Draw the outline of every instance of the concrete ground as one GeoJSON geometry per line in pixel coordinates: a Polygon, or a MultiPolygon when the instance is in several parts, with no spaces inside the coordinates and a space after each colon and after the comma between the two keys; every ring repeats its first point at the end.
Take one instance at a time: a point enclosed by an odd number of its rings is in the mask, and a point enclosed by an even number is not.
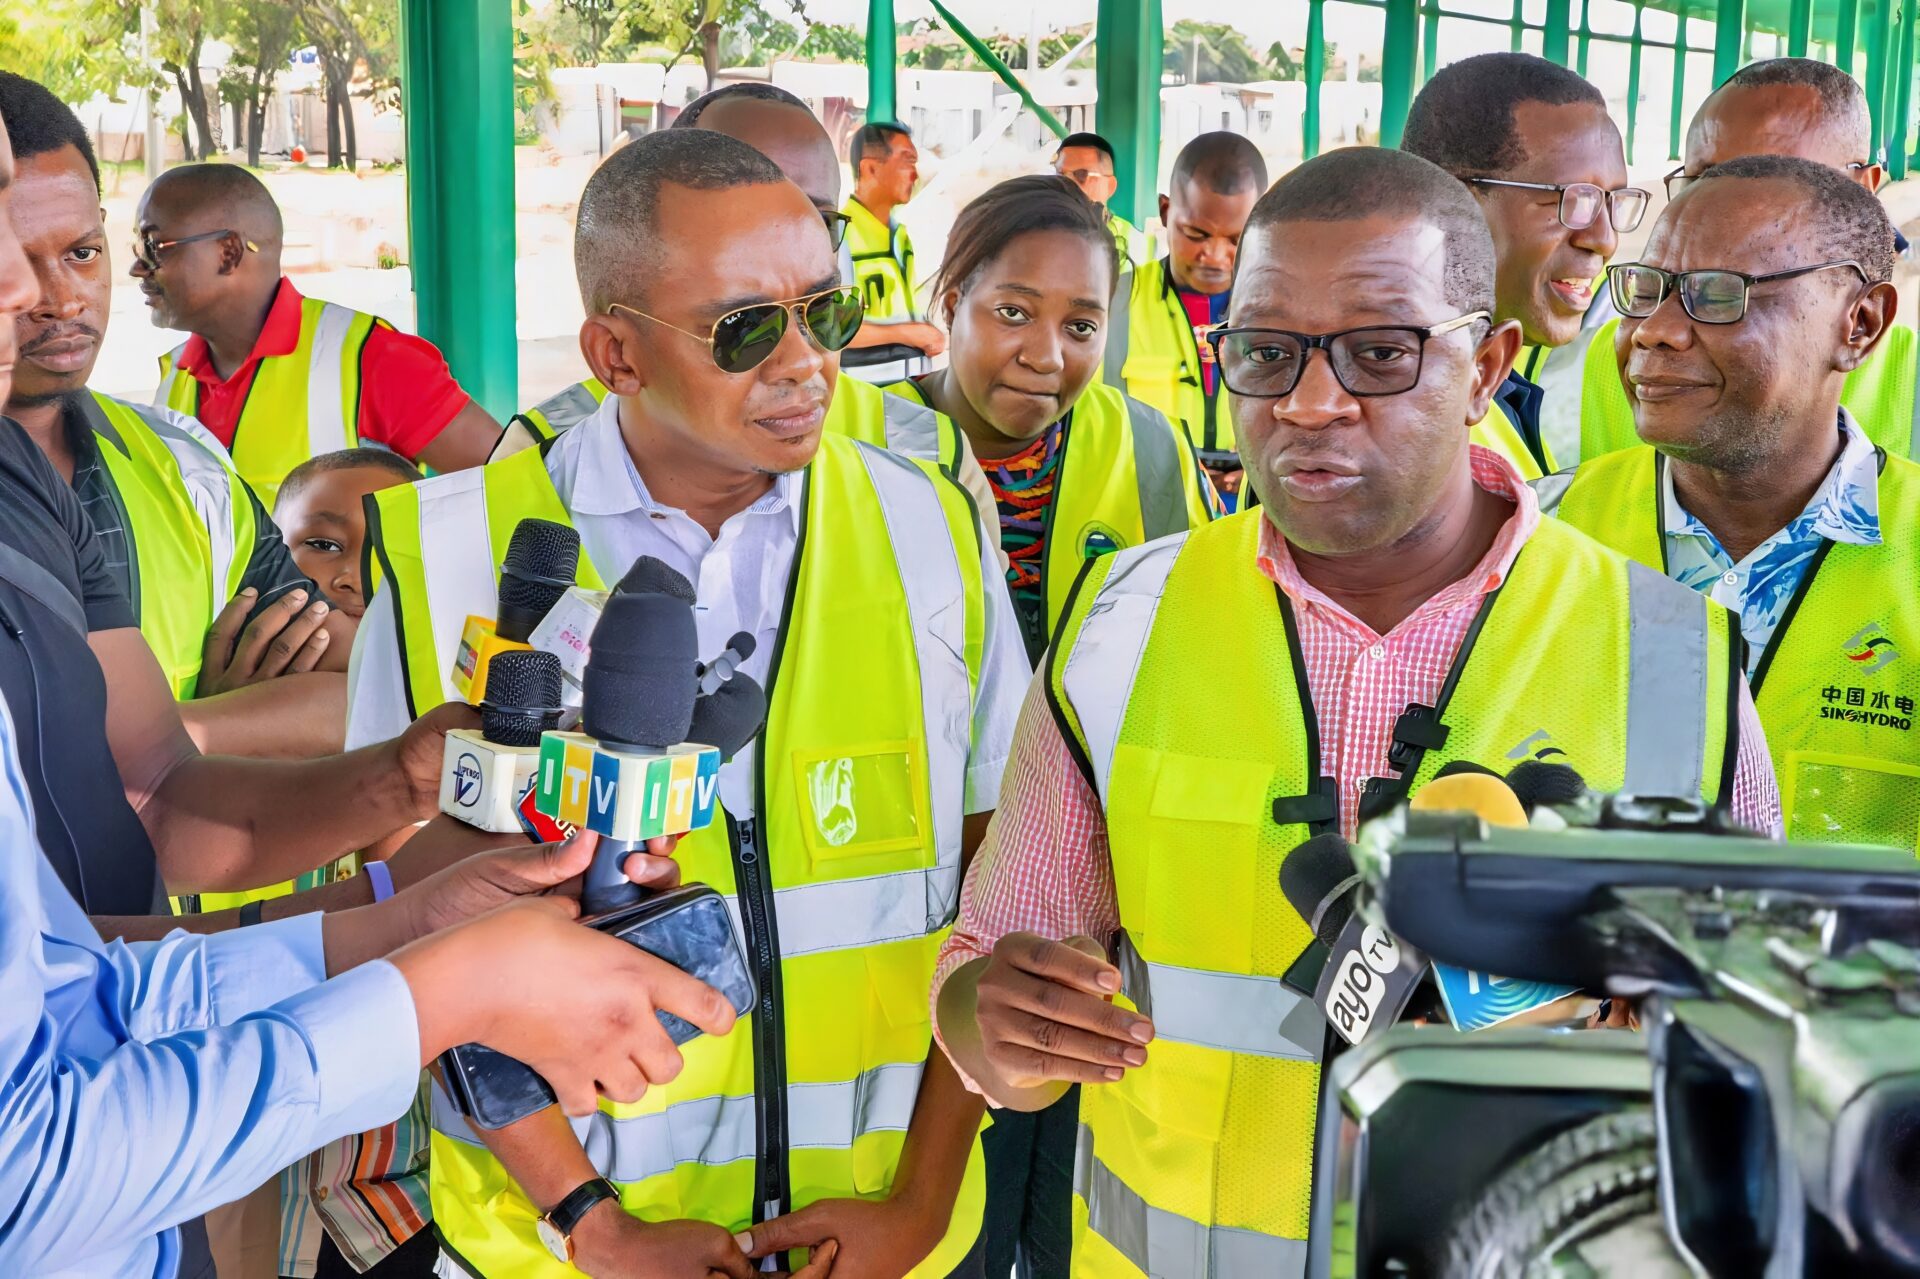
{"type": "MultiPolygon", "coordinates": [[[[378,314],[410,332],[414,327],[410,272],[398,262],[406,242],[404,173],[396,169],[364,170],[357,174],[285,167],[262,175],[282,207],[288,229],[283,264],[302,291],[378,314]]],[[[593,157],[560,157],[540,148],[524,147],[517,152],[517,288],[520,402],[532,404],[583,376],[576,336],[582,314],[571,257],[572,226],[578,195],[597,162],[593,157]]],[[[152,327],[137,286],[125,278],[117,289],[94,385],[105,391],[144,402],[157,382],[156,359],[184,336],[152,327]]],[[[923,166],[934,175],[932,190],[906,209],[923,270],[930,275],[944,245],[945,231],[962,202],[994,181],[1020,171],[1019,160],[1001,153],[992,159],[999,172],[938,174],[936,157],[923,166]]],[[[110,245],[117,270],[129,260],[134,208],[144,183],[137,169],[109,170],[105,200],[110,245]]],[[[1887,186],[1881,193],[1891,215],[1910,237],[1920,243],[1920,177],[1887,186]]],[[[1902,320],[1920,322],[1920,262],[1907,261],[1898,268],[1902,320]]],[[[1623,242],[1618,260],[1630,260],[1639,252],[1655,218],[1650,214],[1640,230],[1623,242]]],[[[1633,172],[1634,181],[1660,194],[1659,175],[1671,166],[1664,161],[1633,172]]]]}

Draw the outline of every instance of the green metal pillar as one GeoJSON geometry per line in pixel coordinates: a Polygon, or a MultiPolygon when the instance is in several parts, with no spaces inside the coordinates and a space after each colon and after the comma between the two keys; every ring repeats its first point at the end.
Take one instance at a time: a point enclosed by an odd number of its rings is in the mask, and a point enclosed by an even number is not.
{"type": "Polygon", "coordinates": [[[1543,54],[1546,59],[1563,67],[1568,66],[1571,43],[1571,0],[1547,0],[1543,36],[1543,54]]]}
{"type": "Polygon", "coordinates": [[[1840,0],[1836,17],[1836,34],[1833,57],[1833,64],[1843,72],[1852,73],[1858,41],[1858,21],[1860,0],[1840,0]]]}
{"type": "Polygon", "coordinates": [[[1787,54],[1792,57],[1806,57],[1811,39],[1813,12],[1812,0],[1792,0],[1790,11],[1787,54]]]}
{"type": "Polygon", "coordinates": [[[1510,52],[1522,52],[1525,28],[1523,9],[1523,0],[1514,0],[1508,22],[1510,33],[1510,52]]]}
{"type": "Polygon", "coordinates": [[[1644,0],[1634,0],[1634,21],[1629,50],[1629,73],[1627,95],[1627,125],[1625,141],[1626,162],[1631,166],[1634,161],[1637,130],[1637,120],[1641,90],[1642,60],[1643,56],[1642,31],[1644,0]]]}
{"type": "Polygon", "coordinates": [[[868,105],[866,118],[870,121],[897,121],[896,64],[897,60],[896,35],[893,0],[868,0],[867,37],[868,105]]]}
{"type": "Polygon", "coordinates": [[[1717,0],[1714,29],[1714,84],[1717,88],[1735,73],[1742,63],[1743,44],[1746,33],[1746,0],[1717,0]]]}
{"type": "Polygon", "coordinates": [[[1879,0],[1868,24],[1866,93],[1870,112],[1870,153],[1877,158],[1884,157],[1883,142],[1888,135],[1886,115],[1889,65],[1892,50],[1893,16],[1894,0],[1879,0]]]}
{"type": "Polygon", "coordinates": [[[1420,79],[1422,84],[1431,79],[1437,70],[1438,38],[1441,16],[1437,0],[1424,0],[1422,18],[1422,62],[1420,79]]]}
{"type": "Polygon", "coordinates": [[[1303,117],[1302,158],[1311,159],[1319,154],[1321,138],[1321,87],[1326,71],[1326,49],[1324,29],[1324,0],[1309,0],[1308,19],[1304,56],[1305,100],[1303,117]]]}
{"type": "Polygon", "coordinates": [[[515,264],[513,29],[511,0],[406,0],[400,5],[410,260],[419,331],[440,348],[462,388],[501,422],[518,411],[515,264]]]}
{"type": "Polygon", "coordinates": [[[1684,120],[1684,105],[1687,51],[1689,44],[1689,6],[1686,0],[1681,0],[1678,13],[1673,59],[1672,90],[1671,94],[1669,128],[1670,148],[1669,161],[1680,160],[1684,136],[1682,131],[1684,120]]]}
{"type": "Polygon", "coordinates": [[[1114,144],[1117,189],[1108,206],[1136,224],[1156,214],[1160,92],[1164,37],[1159,0],[1099,0],[1096,31],[1098,55],[1096,64],[1097,128],[1114,144]]]}
{"type": "Polygon", "coordinates": [[[1418,0],[1386,0],[1385,31],[1381,73],[1382,99],[1379,142],[1382,147],[1395,148],[1399,146],[1415,89],[1418,64],[1418,0]]]}
{"type": "Polygon", "coordinates": [[[1915,67],[1915,29],[1916,11],[1920,9],[1920,0],[1903,0],[1897,45],[1898,53],[1893,63],[1896,73],[1895,99],[1888,145],[1888,169],[1890,178],[1898,180],[1908,175],[1910,157],[1909,144],[1910,113],[1912,108],[1912,85],[1915,67]]]}
{"type": "MultiPolygon", "coordinates": [[[[959,37],[975,56],[1020,98],[1024,106],[1032,113],[1058,138],[1064,139],[1070,133],[1054,114],[1034,98],[1025,83],[996,53],[939,0],[929,0],[942,22],[959,37]]],[[[1029,75],[1033,75],[1038,68],[1029,68],[1029,75]]]]}
{"type": "Polygon", "coordinates": [[[1590,24],[1590,0],[1581,0],[1580,17],[1577,35],[1575,72],[1583,78],[1588,78],[1590,46],[1593,33],[1590,24]]]}

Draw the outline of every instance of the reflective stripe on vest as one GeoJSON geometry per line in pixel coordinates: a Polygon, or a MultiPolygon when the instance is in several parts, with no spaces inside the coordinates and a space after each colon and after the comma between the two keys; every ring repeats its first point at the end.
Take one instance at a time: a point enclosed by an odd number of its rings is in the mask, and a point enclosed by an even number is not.
{"type": "MultiPolygon", "coordinates": [[[[1081,1097],[1081,1120],[1097,1140],[1097,1179],[1084,1167],[1079,1193],[1087,1208],[1075,1243],[1075,1275],[1094,1278],[1189,1273],[1202,1279],[1297,1273],[1310,1215],[1320,1029],[1281,979],[1311,941],[1311,930],[1278,894],[1277,872],[1284,855],[1339,810],[1316,784],[1322,764],[1287,604],[1254,563],[1263,515],[1254,511],[1092,562],[1069,604],[1046,673],[1047,698],[1071,750],[1098,793],[1106,821],[1126,980],[1117,1001],[1133,1008],[1141,991],[1152,1007],[1158,1039],[1146,1066],[1081,1097]],[[1192,712],[1223,679],[1251,710],[1228,735],[1192,712]],[[1194,889],[1190,848],[1197,837],[1208,848],[1204,892],[1194,889]],[[1328,800],[1328,813],[1306,817],[1304,796],[1328,800]],[[1244,1257],[1270,1258],[1274,1264],[1248,1271],[1244,1257]]],[[[1548,520],[1534,531],[1460,661],[1453,696],[1440,708],[1446,741],[1427,753],[1408,780],[1414,794],[1446,765],[1460,759],[1504,771],[1546,737],[1559,755],[1602,791],[1633,784],[1664,794],[1694,784],[1691,799],[1724,798],[1737,678],[1725,612],[1548,520]],[[1644,778],[1643,749],[1672,775],[1644,778]],[[1640,679],[1640,666],[1672,668],[1640,679]]]]}
{"type": "Polygon", "coordinates": [[[520,416],[541,440],[549,439],[579,423],[596,412],[607,396],[607,388],[596,379],[590,378],[570,386],[523,412],[520,416]]]}
{"type": "MultiPolygon", "coordinates": [[[[369,335],[380,321],[374,316],[313,298],[302,298],[300,336],[292,353],[260,359],[233,431],[229,451],[234,466],[271,510],[279,485],[294,467],[314,456],[359,445],[360,356],[369,335]]],[[[162,381],[154,403],[194,417],[198,414],[199,382],[176,366],[184,345],[161,358],[162,381]]]]}
{"type": "MultiPolygon", "coordinates": [[[[1845,377],[1841,402],[1875,445],[1890,455],[1911,459],[1920,458],[1920,394],[1916,394],[1916,362],[1920,360],[1920,337],[1909,325],[1894,323],[1862,364],[1845,377]]],[[[1606,454],[1639,445],[1631,404],[1621,383],[1615,348],[1618,319],[1610,321],[1597,332],[1586,353],[1581,388],[1581,459],[1584,463],[1606,454]]]]}
{"type": "Polygon", "coordinates": [[[1110,311],[1101,376],[1105,383],[1159,410],[1181,426],[1196,449],[1234,450],[1235,432],[1231,395],[1222,387],[1215,398],[1212,442],[1207,441],[1207,403],[1202,362],[1192,323],[1166,272],[1164,259],[1156,259],[1134,270],[1122,271],[1115,296],[1128,298],[1128,304],[1110,311]]]}
{"type": "MultiPolygon", "coordinates": [[[[1780,786],[1787,838],[1800,841],[1878,844],[1912,848],[1920,844],[1920,739],[1912,725],[1920,715],[1920,666],[1907,655],[1920,653],[1920,599],[1911,588],[1920,571],[1920,467],[1902,458],[1885,457],[1878,483],[1879,545],[1823,543],[1764,651],[1750,655],[1754,698],[1780,786]]],[[[1648,445],[1606,455],[1558,478],[1564,491],[1551,511],[1654,573],[1664,566],[1663,459],[1648,445]]]]}
{"type": "Polygon", "coordinates": [[[248,562],[236,549],[251,551],[255,538],[254,508],[238,478],[209,440],[198,439],[153,411],[93,391],[80,405],[95,434],[101,460],[127,514],[132,594],[141,630],[166,674],[176,697],[191,698],[201,665],[206,634],[214,616],[240,588],[248,562]]]}
{"type": "Polygon", "coordinates": [[[1087,1206],[1088,1228],[1151,1279],[1238,1279],[1241,1275],[1277,1279],[1306,1273],[1308,1242],[1249,1230],[1207,1225],[1152,1205],[1097,1158],[1092,1129],[1083,1123],[1078,1130],[1074,1174],[1074,1192],[1087,1206]]]}
{"type": "MultiPolygon", "coordinates": [[[[932,1034],[925,999],[940,936],[957,903],[970,712],[984,647],[984,592],[970,502],[936,467],[829,434],[801,479],[801,536],[790,582],[790,606],[768,677],[770,713],[757,755],[758,841],[736,850],[726,816],[684,840],[676,856],[689,882],[706,882],[731,900],[742,890],[734,869],[752,860],[772,884],[772,938],[778,942],[778,1003],[757,1005],[729,1037],[702,1037],[686,1045],[684,1073],[630,1106],[606,1102],[584,1128],[589,1156],[621,1183],[626,1209],[645,1218],[697,1217],[738,1231],[763,1215],[754,1192],[764,1159],[755,1070],[777,1068],[760,1050],[768,1026],[782,1032],[783,1092],[786,1193],[794,1210],[818,1198],[884,1194],[895,1170],[932,1034]]],[[[457,619],[494,607],[494,568],[521,516],[564,518],[549,470],[576,463],[577,431],[496,464],[424,482],[411,500],[377,495],[383,560],[393,568],[403,631],[446,631],[425,613],[446,609],[457,619]],[[441,542],[488,546],[485,569],[460,568],[448,583],[421,581],[441,542]]],[[[484,1275],[563,1276],[532,1233],[535,1211],[499,1164],[440,1106],[431,1161],[436,1223],[453,1251],[484,1275]]],[[[950,1271],[977,1238],[985,1184],[976,1147],[948,1236],[912,1274],[933,1279],[950,1271]]],[[[440,692],[449,652],[427,654],[433,679],[408,681],[440,692]]]]}
{"type": "Polygon", "coordinates": [[[1119,935],[1116,962],[1122,977],[1122,991],[1141,1014],[1153,1020],[1156,1040],[1194,1044],[1233,1052],[1303,1061],[1319,1061],[1327,1022],[1310,1000],[1275,978],[1220,972],[1149,962],[1139,955],[1129,934],[1119,935]]]}

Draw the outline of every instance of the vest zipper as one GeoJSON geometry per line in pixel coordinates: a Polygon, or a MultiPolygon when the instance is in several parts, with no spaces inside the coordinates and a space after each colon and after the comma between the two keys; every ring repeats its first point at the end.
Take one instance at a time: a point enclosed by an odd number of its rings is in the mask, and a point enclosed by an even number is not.
{"type": "Polygon", "coordinates": [[[1030,665],[1045,651],[1049,636],[1048,618],[1051,612],[1051,599],[1048,588],[1049,564],[1052,549],[1050,542],[1056,530],[1054,519],[1064,481],[1068,440],[1072,419],[1071,407],[1061,422],[1059,446],[1053,485],[1042,513],[1042,550],[1039,567],[1039,610],[1036,616],[1020,620],[1030,665]]]}
{"type": "MultiPolygon", "coordinates": [[[[780,958],[762,824],[756,818],[738,822],[729,815],[729,838],[733,852],[737,899],[758,995],[754,1010],[753,1037],[757,1159],[754,1223],[758,1224],[788,1212],[787,1139],[788,1130],[783,998],[780,980],[780,958]]],[[[764,804],[764,769],[756,760],[756,806],[764,804]]]]}

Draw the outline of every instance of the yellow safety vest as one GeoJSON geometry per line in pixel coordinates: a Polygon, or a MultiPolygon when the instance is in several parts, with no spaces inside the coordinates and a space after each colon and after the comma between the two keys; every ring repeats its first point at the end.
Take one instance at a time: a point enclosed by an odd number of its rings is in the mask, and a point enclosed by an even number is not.
{"type": "MultiPolygon", "coordinates": [[[[313,298],[302,298],[299,342],[290,354],[263,358],[257,367],[228,449],[235,467],[271,509],[279,486],[291,470],[313,456],[357,446],[362,350],[374,327],[386,323],[374,316],[313,298]]],[[[161,382],[153,404],[198,417],[200,387],[196,379],[176,366],[185,345],[160,358],[161,382]]]]}
{"type": "Polygon", "coordinates": [[[244,579],[256,533],[253,506],[238,475],[217,452],[211,437],[199,439],[152,411],[93,391],[80,402],[116,497],[125,514],[132,601],[140,629],[166,675],[177,699],[192,698],[201,666],[204,641],[215,614],[237,593],[244,579]]]}
{"type": "Polygon", "coordinates": [[[850,219],[845,235],[855,274],[855,283],[863,295],[868,320],[911,320],[919,317],[914,295],[914,250],[905,226],[897,223],[884,224],[856,198],[849,198],[842,211],[850,219]]]}
{"type": "Polygon", "coordinates": [[[1138,268],[1154,259],[1154,243],[1152,237],[1134,226],[1129,220],[1117,214],[1109,213],[1108,228],[1115,242],[1122,268],[1138,268]]]}
{"type": "MultiPolygon", "coordinates": [[[[1285,1279],[1305,1272],[1323,1019],[1280,979],[1312,940],[1310,928],[1281,897],[1277,873],[1286,854],[1316,831],[1336,828],[1337,792],[1321,778],[1318,739],[1289,604],[1255,565],[1261,514],[1248,511],[1188,534],[1092,561],[1074,596],[1046,672],[1049,701],[1104,809],[1121,929],[1117,941],[1125,1004],[1151,1016],[1157,1031],[1146,1065],[1114,1084],[1083,1087],[1076,1178],[1074,1275],[1174,1279],[1285,1279]],[[1224,679],[1248,708],[1231,733],[1196,708],[1213,703],[1224,679]]],[[[1451,734],[1412,766],[1413,791],[1455,759],[1505,771],[1546,736],[1597,789],[1719,800],[1732,776],[1735,652],[1725,611],[1549,520],[1530,539],[1455,666],[1458,683],[1439,715],[1451,734]]]]}
{"type": "Polygon", "coordinates": [[[1106,383],[1159,410],[1183,426],[1194,447],[1204,452],[1236,450],[1231,394],[1221,387],[1211,402],[1205,394],[1202,358],[1192,325],[1172,281],[1165,257],[1122,273],[1116,295],[1128,297],[1128,305],[1110,313],[1102,375],[1106,383]]]}
{"type": "MultiPolygon", "coordinates": [[[[1525,481],[1537,480],[1549,472],[1543,469],[1527,445],[1518,428],[1499,403],[1491,404],[1485,416],[1469,428],[1470,442],[1487,448],[1499,454],[1513,464],[1525,481]]],[[[1548,462],[1552,466],[1552,454],[1548,450],[1548,462]]],[[[1544,439],[1541,447],[1546,448],[1544,439]]]]}
{"type": "MultiPolygon", "coordinates": [[[[1920,734],[1914,729],[1920,694],[1920,503],[1920,465],[1883,453],[1878,493],[1882,541],[1877,547],[1827,542],[1803,578],[1797,594],[1754,667],[1751,683],[1782,793],[1788,840],[1920,847],[1920,734]]],[[[1647,445],[1606,455],[1540,484],[1543,508],[1641,563],[1664,571],[1666,562],[1662,503],[1664,458],[1647,445]]]]}
{"type": "MultiPolygon", "coordinates": [[[[1841,402],[1875,445],[1889,454],[1901,458],[1920,458],[1920,398],[1916,397],[1916,358],[1920,358],[1920,338],[1909,325],[1894,323],[1864,362],[1845,378],[1841,402]]],[[[1618,318],[1601,327],[1588,348],[1583,369],[1581,400],[1581,458],[1584,463],[1606,454],[1640,445],[1630,404],[1621,380],[1615,349],[1618,318]]]]}
{"type": "MultiPolygon", "coordinates": [[[[957,476],[961,456],[960,434],[951,421],[920,404],[884,394],[879,388],[851,377],[840,377],[837,382],[823,427],[826,432],[842,435],[910,457],[935,462],[948,475],[957,476]]],[[[523,424],[536,440],[548,440],[593,415],[608,396],[607,388],[595,378],[589,378],[566,389],[515,416],[515,421],[523,424]]]]}
{"type": "MultiPolygon", "coordinates": [[[[933,465],[829,435],[804,474],[800,541],[769,677],[769,720],[756,751],[757,822],[723,816],[679,845],[686,880],[706,883],[737,901],[749,953],[780,956],[760,977],[761,1000],[728,1037],[705,1036],[685,1046],[683,1074],[630,1105],[602,1101],[586,1143],[629,1211],[648,1220],[700,1218],[734,1230],[823,1198],[885,1195],[892,1184],[932,1038],[927,993],[939,946],[957,905],[969,729],[984,645],[984,594],[972,504],[933,465]]],[[[442,699],[453,644],[466,614],[492,609],[496,576],[514,527],[522,517],[567,518],[538,449],[496,463],[375,495],[377,547],[395,603],[415,713],[442,699]]],[[[433,1216],[444,1243],[471,1272],[493,1276],[569,1276],[536,1239],[534,1206],[442,1097],[436,1097],[431,1155],[433,1216]]],[[[955,1267],[978,1237],[985,1191],[977,1141],[947,1236],[911,1274],[936,1279],[955,1267]]],[[[624,566],[594,566],[581,559],[586,585],[615,576],[624,566]]]]}
{"type": "MultiPolygon", "coordinates": [[[[1101,383],[1093,383],[1079,397],[1063,431],[1053,489],[1046,508],[1047,548],[1041,567],[1041,593],[1046,603],[1045,630],[1051,635],[1085,559],[1201,526],[1219,514],[1219,500],[1184,435],[1160,412],[1101,383]]],[[[928,406],[924,391],[909,380],[889,387],[886,393],[928,406]]]]}

